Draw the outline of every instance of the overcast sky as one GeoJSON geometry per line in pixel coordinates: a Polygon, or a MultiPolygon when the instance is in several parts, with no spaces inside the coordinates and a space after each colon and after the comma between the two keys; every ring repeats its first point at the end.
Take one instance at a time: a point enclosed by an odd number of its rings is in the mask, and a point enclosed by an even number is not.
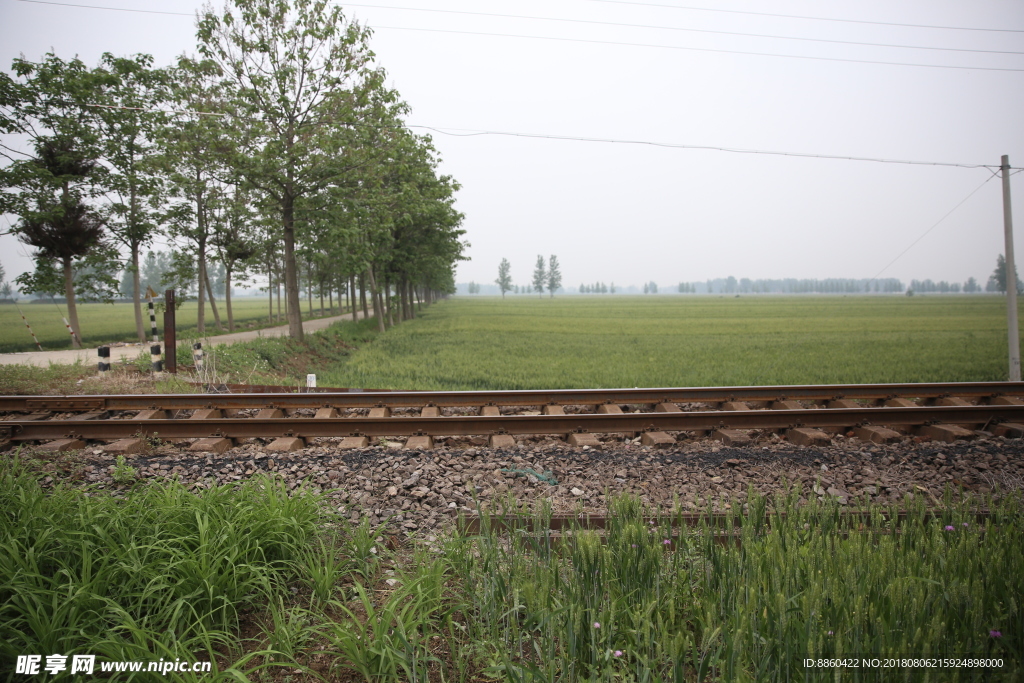
{"type": "MultiPolygon", "coordinates": [[[[493,282],[501,257],[509,258],[515,283],[527,283],[537,255],[558,254],[567,287],[598,280],[626,285],[652,280],[663,286],[730,275],[754,278],[890,277],[985,282],[1003,248],[1001,184],[991,170],[794,157],[632,144],[464,134],[485,131],[811,154],[998,166],[1002,154],[1024,168],[1024,4],[1018,0],[954,0],[822,2],[546,0],[366,0],[365,4],[346,5],[346,15],[374,27],[371,44],[391,83],[413,108],[408,123],[460,134],[431,133],[443,159],[442,170],[463,185],[457,196],[472,260],[458,265],[458,281],[493,282]],[[902,256],[896,258],[981,185],[976,193],[902,256]],[[929,49],[842,44],[837,41],[937,48],[929,49]]],[[[151,14],[0,0],[0,60],[6,69],[17,55],[36,61],[47,51],[95,65],[103,52],[153,54],[159,66],[194,50],[194,0],[67,0],[79,4],[188,14],[151,14]]],[[[4,236],[0,255],[9,279],[30,267],[26,247],[4,236]]],[[[1023,173],[1013,178],[1019,254],[1023,253],[1023,173]]]]}

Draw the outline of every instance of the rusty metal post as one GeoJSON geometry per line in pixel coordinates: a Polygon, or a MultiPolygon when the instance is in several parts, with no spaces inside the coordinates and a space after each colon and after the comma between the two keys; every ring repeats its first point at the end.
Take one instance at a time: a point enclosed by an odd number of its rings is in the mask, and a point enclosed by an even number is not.
{"type": "Polygon", "coordinates": [[[165,295],[164,330],[165,362],[165,370],[169,373],[176,374],[176,334],[175,311],[175,289],[167,289],[165,295]]]}

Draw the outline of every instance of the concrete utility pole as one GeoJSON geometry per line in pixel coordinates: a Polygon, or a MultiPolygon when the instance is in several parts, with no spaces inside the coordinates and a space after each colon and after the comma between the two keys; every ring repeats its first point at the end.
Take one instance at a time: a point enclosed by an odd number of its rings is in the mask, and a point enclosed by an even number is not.
{"type": "Polygon", "coordinates": [[[1009,360],[1009,381],[1018,383],[1021,379],[1020,354],[1017,307],[1017,287],[1013,245],[1013,235],[1009,175],[1010,177],[1008,155],[1003,155],[1001,159],[1001,169],[1003,200],[1006,280],[1009,360]]]}

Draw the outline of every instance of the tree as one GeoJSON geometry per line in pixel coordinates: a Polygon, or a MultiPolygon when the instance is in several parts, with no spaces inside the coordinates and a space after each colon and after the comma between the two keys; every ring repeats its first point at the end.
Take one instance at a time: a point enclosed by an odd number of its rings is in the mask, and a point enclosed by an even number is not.
{"type": "MultiPolygon", "coordinates": [[[[1006,262],[1004,257],[1001,253],[997,258],[997,263],[995,271],[990,275],[986,291],[997,291],[1004,294],[1007,290],[1006,262]]],[[[1024,289],[1021,282],[1015,264],[1015,272],[1018,294],[1024,293],[1024,289]]]]}
{"type": "Polygon", "coordinates": [[[559,264],[556,256],[551,254],[549,261],[547,276],[547,288],[550,293],[550,297],[554,297],[554,292],[561,288],[562,284],[562,276],[559,268],[559,264]]]}
{"type": "Polygon", "coordinates": [[[973,277],[971,277],[963,284],[963,291],[966,293],[973,293],[981,291],[981,287],[973,277]]]}
{"type": "Polygon", "coordinates": [[[4,146],[0,152],[11,162],[0,171],[0,188],[16,192],[0,192],[0,211],[21,216],[14,229],[20,242],[34,247],[35,272],[22,274],[16,281],[27,291],[59,292],[62,279],[75,348],[79,348],[81,332],[77,315],[76,290],[90,289],[101,299],[113,298],[118,285],[110,267],[100,265],[112,255],[103,242],[104,224],[92,203],[102,193],[105,170],[97,161],[99,150],[95,104],[98,77],[78,59],[66,62],[50,53],[39,64],[16,58],[12,67],[20,83],[3,74],[0,78],[0,132],[28,135],[35,156],[4,146]],[[74,270],[89,258],[94,269],[76,282],[74,270]]]}
{"type": "Polygon", "coordinates": [[[499,265],[498,273],[498,277],[495,282],[499,287],[503,298],[505,297],[505,293],[512,290],[512,279],[510,273],[510,262],[504,257],[499,265]]]}
{"type": "Polygon", "coordinates": [[[547,280],[547,276],[544,258],[540,255],[538,255],[532,280],[533,289],[538,292],[541,297],[543,294],[547,280]]]}
{"type": "Polygon", "coordinates": [[[160,200],[160,181],[157,164],[153,163],[158,151],[154,141],[157,126],[165,118],[163,113],[155,110],[166,101],[166,72],[152,68],[152,56],[140,54],[130,58],[118,58],[105,52],[97,73],[101,100],[105,106],[98,108],[102,159],[109,171],[107,185],[112,196],[108,209],[107,227],[116,239],[128,248],[130,265],[128,270],[134,280],[131,288],[137,335],[140,342],[146,341],[141,303],[143,289],[140,283],[140,251],[159,231],[158,208],[160,200]]]}
{"type": "MultiPolygon", "coordinates": [[[[232,162],[249,182],[271,197],[276,205],[284,250],[285,282],[289,331],[292,338],[302,338],[296,254],[296,205],[300,199],[320,192],[346,173],[352,160],[346,156],[352,134],[378,106],[394,103],[394,94],[383,90],[383,70],[372,68],[373,55],[368,46],[369,30],[345,19],[341,7],[323,0],[236,0],[219,15],[208,6],[198,21],[199,52],[217,62],[231,82],[233,91],[231,124],[240,149],[232,162]]],[[[387,131],[374,127],[363,130],[362,135],[386,135],[387,131]]]]}
{"type": "Polygon", "coordinates": [[[170,195],[174,198],[164,216],[173,235],[188,240],[196,258],[196,278],[199,298],[197,324],[197,334],[205,335],[205,303],[208,290],[207,255],[215,225],[215,209],[222,190],[217,174],[227,172],[223,168],[226,150],[230,145],[220,115],[206,115],[223,108],[223,95],[216,82],[218,71],[216,64],[181,58],[174,72],[172,98],[178,108],[195,113],[188,119],[164,127],[161,132],[162,153],[160,163],[167,177],[170,195]]]}

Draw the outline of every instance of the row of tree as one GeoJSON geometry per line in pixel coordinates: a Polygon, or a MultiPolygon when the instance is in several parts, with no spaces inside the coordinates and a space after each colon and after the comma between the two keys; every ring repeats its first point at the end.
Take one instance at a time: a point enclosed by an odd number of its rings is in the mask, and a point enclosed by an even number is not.
{"type": "Polygon", "coordinates": [[[205,299],[212,297],[211,262],[223,269],[229,328],[233,326],[229,299],[233,281],[265,275],[270,290],[283,286],[291,337],[301,338],[300,283],[310,299],[346,295],[353,310],[370,298],[380,329],[414,315],[412,303],[454,291],[454,264],[464,258],[462,216],[454,207],[455,180],[437,172],[439,158],[428,137],[414,135],[402,121],[409,108],[385,84],[385,72],[373,63],[368,28],[346,20],[340,7],[323,0],[231,0],[221,14],[208,9],[198,17],[198,57],[180,57],[174,66],[155,68],[149,55],[118,57],[106,53],[95,68],[48,53],[40,62],[14,60],[13,77],[0,73],[0,130],[6,164],[0,171],[0,210],[18,217],[12,231],[34,249],[35,269],[16,280],[23,290],[65,294],[73,329],[79,330],[75,297],[111,298],[120,288],[115,276],[126,265],[131,274],[138,337],[145,340],[141,307],[143,249],[161,235],[174,240],[170,281],[195,281],[199,305],[199,332],[204,333],[205,299]]]}
{"type": "MultiPolygon", "coordinates": [[[[562,286],[562,277],[557,256],[551,255],[546,264],[543,256],[538,255],[533,274],[532,283],[532,289],[540,295],[547,289],[552,297],[562,286]]],[[[498,267],[498,277],[494,282],[498,286],[503,298],[507,292],[514,291],[519,294],[520,289],[518,285],[513,285],[510,262],[504,257],[498,267]]],[[[480,292],[477,287],[476,292],[480,292]]],[[[470,293],[475,293],[471,289],[470,293]]]]}

